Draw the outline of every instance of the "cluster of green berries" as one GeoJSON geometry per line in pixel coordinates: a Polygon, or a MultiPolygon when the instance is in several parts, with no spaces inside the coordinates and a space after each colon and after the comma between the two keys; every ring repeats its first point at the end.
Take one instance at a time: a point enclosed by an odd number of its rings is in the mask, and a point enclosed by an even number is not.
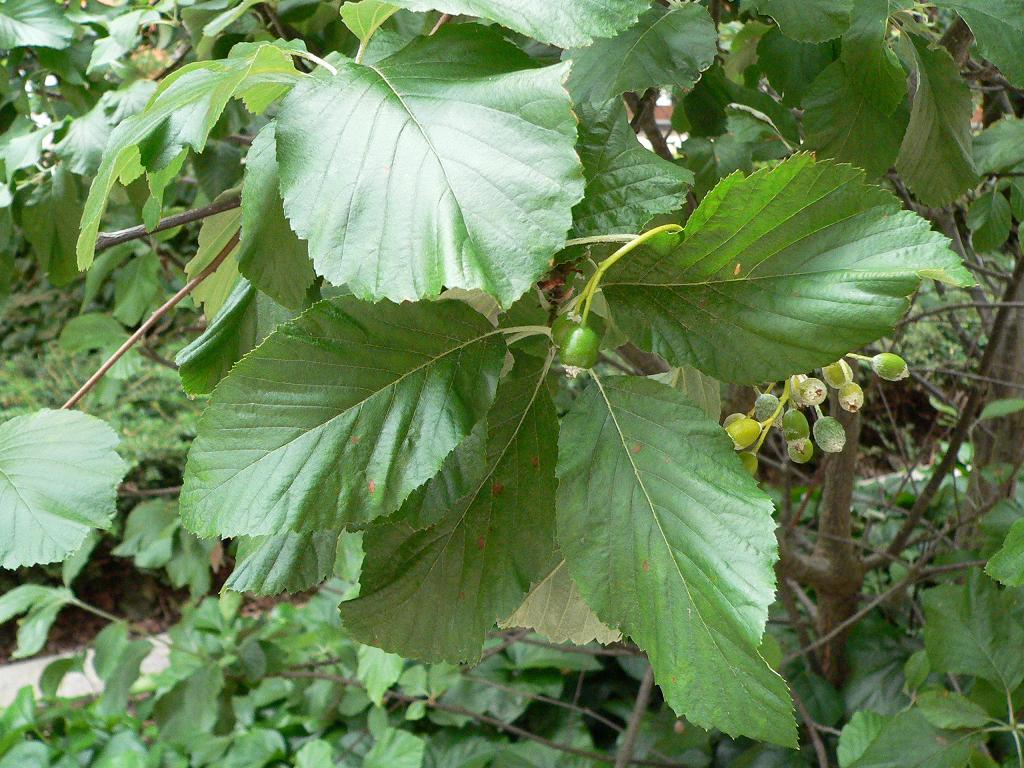
{"type": "Polygon", "coordinates": [[[557,317],[552,324],[551,331],[552,339],[559,352],[560,361],[568,369],[591,369],[599,360],[600,337],[594,329],[571,317],[567,313],[557,317]]]}
{"type": "MultiPolygon", "coordinates": [[[[821,378],[804,375],[794,375],[786,382],[782,398],[768,391],[759,393],[751,413],[732,413],[724,420],[724,427],[731,438],[745,468],[753,475],[758,469],[757,453],[771,428],[777,427],[785,438],[789,460],[799,464],[807,463],[813,457],[815,444],[824,453],[840,453],[846,444],[846,434],[842,425],[833,415],[825,415],[820,406],[827,400],[829,388],[836,390],[839,407],[854,414],[863,406],[864,392],[854,380],[852,366],[843,358],[836,362],[821,369],[821,378]],[[804,410],[813,412],[816,417],[812,426],[804,410]]],[[[860,361],[869,363],[876,375],[886,380],[897,381],[909,376],[908,366],[900,356],[890,353],[882,353],[872,357],[849,355],[860,361]]]]}

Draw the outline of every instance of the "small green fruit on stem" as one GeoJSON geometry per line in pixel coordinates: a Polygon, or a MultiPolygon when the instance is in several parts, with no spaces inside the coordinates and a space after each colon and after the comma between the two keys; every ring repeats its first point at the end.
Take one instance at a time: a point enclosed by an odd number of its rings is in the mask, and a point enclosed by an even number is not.
{"type": "Polygon", "coordinates": [[[816,420],[813,427],[814,440],[822,451],[829,453],[838,453],[843,450],[846,440],[846,433],[841,423],[836,419],[830,416],[825,416],[816,420]]]}
{"type": "Polygon", "coordinates": [[[881,378],[888,381],[897,381],[909,377],[909,370],[905,361],[899,356],[895,354],[886,352],[878,354],[871,358],[871,366],[875,373],[881,378]]]}
{"type": "Polygon", "coordinates": [[[568,331],[560,348],[559,357],[564,366],[583,369],[590,369],[596,364],[599,358],[600,339],[597,333],[588,326],[578,326],[568,331]]]}
{"type": "Polygon", "coordinates": [[[848,382],[852,381],[853,375],[851,366],[845,360],[841,359],[836,362],[823,368],[822,373],[824,379],[827,384],[833,388],[838,389],[848,382]]]}
{"type": "Polygon", "coordinates": [[[773,417],[778,409],[780,404],[780,399],[776,396],[769,393],[758,395],[754,407],[756,420],[763,422],[767,421],[773,417]]]}
{"type": "Polygon", "coordinates": [[[580,327],[579,323],[571,319],[567,313],[556,317],[551,327],[551,336],[554,344],[561,349],[569,333],[574,329],[580,327]]]}
{"type": "Polygon", "coordinates": [[[725,429],[733,440],[736,449],[741,450],[750,446],[760,437],[761,431],[761,426],[755,419],[744,417],[730,423],[725,429]]]}
{"type": "Polygon", "coordinates": [[[813,457],[813,444],[810,440],[805,438],[787,443],[787,452],[792,462],[800,464],[806,463],[813,457]]]}
{"type": "Polygon", "coordinates": [[[799,392],[801,402],[805,403],[812,406],[821,404],[827,396],[827,389],[824,383],[819,379],[811,377],[801,382],[799,392]]]}
{"type": "Polygon", "coordinates": [[[783,434],[787,442],[797,440],[806,439],[810,433],[810,429],[808,421],[806,417],[801,411],[794,409],[790,409],[784,415],[782,421],[783,434]]]}
{"type": "Polygon", "coordinates": [[[854,382],[849,382],[841,387],[838,393],[840,406],[846,411],[854,413],[860,410],[864,402],[864,396],[862,388],[854,382]]]}

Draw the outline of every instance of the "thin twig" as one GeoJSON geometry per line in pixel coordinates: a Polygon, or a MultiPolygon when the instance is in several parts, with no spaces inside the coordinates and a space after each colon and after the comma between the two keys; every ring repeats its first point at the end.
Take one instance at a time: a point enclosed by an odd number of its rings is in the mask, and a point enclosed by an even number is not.
{"type": "Polygon", "coordinates": [[[143,224],[108,233],[98,233],[95,250],[98,252],[122,243],[142,238],[148,235],[174,228],[185,224],[204,219],[223,212],[237,208],[242,204],[239,196],[232,196],[203,207],[186,211],[163,218],[157,224],[152,230],[147,230],[143,224]]]}
{"type": "Polygon", "coordinates": [[[654,683],[653,668],[648,664],[644,673],[630,718],[622,738],[622,742],[616,756],[614,768],[625,768],[631,763],[640,725],[649,704],[654,683]]]}
{"type": "Polygon", "coordinates": [[[62,407],[64,409],[71,409],[93,388],[118,361],[126,353],[145,336],[145,335],[160,319],[213,273],[234,249],[238,244],[240,232],[236,231],[210,264],[201,271],[159,308],[117,349],[62,407]]]}

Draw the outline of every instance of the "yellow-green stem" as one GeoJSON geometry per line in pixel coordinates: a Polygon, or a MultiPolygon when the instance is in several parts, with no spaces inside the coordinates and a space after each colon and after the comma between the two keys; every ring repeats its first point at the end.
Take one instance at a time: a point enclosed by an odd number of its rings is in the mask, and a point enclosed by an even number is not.
{"type": "Polygon", "coordinates": [[[593,298],[604,274],[623,257],[645,242],[659,234],[667,232],[672,233],[682,231],[683,227],[677,224],[666,224],[651,229],[639,235],[627,243],[601,262],[597,270],[587,283],[581,295],[583,302],[583,309],[581,315],[581,324],[585,325],[591,306],[593,298]]]}

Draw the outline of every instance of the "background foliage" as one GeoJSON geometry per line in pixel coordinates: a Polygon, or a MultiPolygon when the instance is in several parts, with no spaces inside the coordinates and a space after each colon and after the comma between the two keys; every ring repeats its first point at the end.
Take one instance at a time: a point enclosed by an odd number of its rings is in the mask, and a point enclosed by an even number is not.
{"type": "Polygon", "coordinates": [[[803,766],[1024,766],[1024,501],[1017,481],[1024,459],[1024,264],[1017,225],[1024,216],[1024,4],[1017,0],[744,0],[740,2],[425,0],[152,2],[0,0],[0,565],[0,622],[12,657],[72,648],[0,713],[0,768],[27,766],[803,766]],[[755,485],[716,421],[751,408],[758,388],[858,351],[899,350],[913,378],[892,384],[858,367],[866,405],[856,414],[826,402],[847,433],[845,450],[796,465],[780,433],[766,431],[755,485]],[[633,250],[604,277],[590,317],[603,343],[594,373],[570,380],[543,334],[556,313],[581,298],[594,266],[622,244],[601,239],[671,222],[683,231],[633,250]],[[61,679],[86,664],[84,634],[103,693],[76,701],[58,696],[61,679]],[[71,395],[134,332],[134,344],[98,381],[71,395]],[[153,672],[139,667],[157,644],[169,648],[169,667],[153,672]]]}

